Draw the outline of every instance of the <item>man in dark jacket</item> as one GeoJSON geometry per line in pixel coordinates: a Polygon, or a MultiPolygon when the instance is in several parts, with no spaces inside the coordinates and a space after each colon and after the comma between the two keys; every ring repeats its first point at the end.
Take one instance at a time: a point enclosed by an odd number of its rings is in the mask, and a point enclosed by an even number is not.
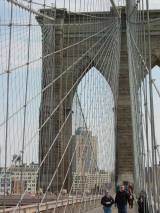
{"type": "Polygon", "coordinates": [[[111,208],[114,202],[114,198],[113,200],[112,196],[110,196],[108,190],[107,192],[106,190],[105,195],[103,198],[102,196],[101,203],[103,205],[104,213],[111,213],[111,208]]]}
{"type": "Polygon", "coordinates": [[[115,204],[116,204],[118,209],[118,213],[127,213],[127,203],[129,200],[129,196],[128,192],[125,191],[125,187],[123,185],[120,187],[120,191],[116,193],[115,204]]]}

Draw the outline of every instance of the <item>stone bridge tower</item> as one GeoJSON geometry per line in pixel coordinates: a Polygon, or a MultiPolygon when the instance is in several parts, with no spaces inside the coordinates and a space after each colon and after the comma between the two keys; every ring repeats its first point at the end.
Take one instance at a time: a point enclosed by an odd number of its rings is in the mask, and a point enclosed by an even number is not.
{"type": "MultiPolygon", "coordinates": [[[[42,164],[39,175],[39,186],[45,191],[51,179],[55,175],[54,180],[51,185],[50,191],[58,191],[61,187],[63,182],[65,189],[70,188],[72,174],[69,174],[67,179],[64,179],[64,175],[68,169],[70,156],[69,149],[65,154],[63,162],[58,166],[59,161],[66,146],[66,141],[70,140],[72,133],[72,115],[71,108],[75,89],[69,94],[67,99],[57,108],[57,104],[67,95],[66,92],[73,88],[75,81],[77,85],[90,68],[94,66],[101,72],[110,85],[112,90],[114,86],[114,75],[110,76],[107,72],[107,63],[102,67],[100,66],[103,60],[103,56],[98,60],[94,55],[96,54],[98,46],[97,45],[81,59],[79,55],[79,51],[82,56],[86,51],[86,47],[87,43],[82,43],[78,52],[76,48],[73,47],[66,52],[65,47],[74,43],[78,42],[87,35],[87,37],[105,28],[111,24],[111,20],[117,23],[117,27],[121,26],[121,44],[120,59],[119,82],[118,101],[115,107],[116,122],[117,126],[116,131],[116,181],[120,183],[125,182],[134,182],[134,150],[132,125],[130,91],[129,81],[128,58],[126,28],[126,18],[125,9],[124,7],[121,13],[121,23],[113,12],[94,13],[94,16],[100,15],[108,17],[105,23],[96,28],[92,24],[88,29],[88,27],[80,29],[81,25],[77,25],[82,21],[80,15],[68,14],[65,9],[51,9],[40,10],[42,13],[54,18],[54,20],[49,20],[39,16],[37,18],[42,30],[42,56],[49,55],[43,58],[42,83],[42,87],[43,91],[40,110],[40,126],[42,126],[40,131],[39,154],[39,160],[42,164]],[[55,144],[50,149],[49,155],[45,158],[47,151],[51,144],[55,144]],[[70,65],[70,69],[65,73],[62,72],[70,65]],[[64,123],[63,129],[60,134],[60,126],[64,123]],[[68,31],[67,23],[71,23],[68,31]],[[81,72],[87,67],[84,74],[81,72]],[[45,124],[45,120],[49,117],[49,119],[45,124]],[[57,175],[55,173],[57,167],[58,165],[57,175]],[[46,162],[41,161],[44,157],[46,162]],[[89,63],[94,58],[94,62],[89,63]],[[74,61],[76,61],[73,67],[72,65],[74,61]],[[81,35],[78,34],[81,29],[81,35]],[[46,85],[52,85],[48,88],[46,85]],[[65,51],[57,51],[61,49],[65,51]],[[51,114],[55,112],[53,116],[51,114]]],[[[159,64],[160,54],[160,31],[156,21],[152,26],[151,38],[152,44],[152,66],[159,64]]],[[[94,37],[90,43],[91,47],[101,36],[103,43],[104,30],[101,34],[94,37]]],[[[160,11],[151,11],[151,18],[159,17],[160,11]]],[[[114,44],[118,45],[117,41],[115,36],[114,44]]],[[[113,72],[117,72],[116,71],[116,61],[113,72]]],[[[116,93],[112,95],[116,98],[116,93]]],[[[110,63],[108,55],[108,64],[110,63]]],[[[83,23],[85,20],[83,16],[83,23]]]]}

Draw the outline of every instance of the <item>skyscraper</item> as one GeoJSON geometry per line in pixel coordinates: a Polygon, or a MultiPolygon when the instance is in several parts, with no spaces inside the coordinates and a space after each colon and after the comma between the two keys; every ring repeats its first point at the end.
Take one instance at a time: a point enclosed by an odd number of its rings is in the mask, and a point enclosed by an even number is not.
{"type": "Polygon", "coordinates": [[[72,139],[72,153],[73,153],[75,149],[75,156],[73,162],[72,172],[74,172],[80,175],[82,175],[86,173],[95,173],[97,169],[97,138],[96,136],[92,136],[92,132],[88,130],[85,129],[87,128],[79,127],[75,132],[75,134],[72,139]]]}

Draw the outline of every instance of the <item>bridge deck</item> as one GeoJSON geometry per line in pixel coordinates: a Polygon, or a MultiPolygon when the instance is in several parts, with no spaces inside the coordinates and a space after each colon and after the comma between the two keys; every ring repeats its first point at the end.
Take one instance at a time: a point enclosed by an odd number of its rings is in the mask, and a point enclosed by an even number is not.
{"type": "MultiPolygon", "coordinates": [[[[103,213],[103,209],[104,208],[101,207],[97,208],[93,210],[86,212],[89,213],[103,213]]],[[[133,209],[129,209],[128,207],[128,213],[137,213],[135,206],[133,209]]],[[[118,213],[118,212],[117,208],[113,207],[112,209],[112,213],[118,213]]]]}

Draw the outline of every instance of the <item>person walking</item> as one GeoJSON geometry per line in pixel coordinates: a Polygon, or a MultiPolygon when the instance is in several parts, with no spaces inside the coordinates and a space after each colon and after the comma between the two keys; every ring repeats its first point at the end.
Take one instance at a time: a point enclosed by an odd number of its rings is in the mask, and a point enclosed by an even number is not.
{"type": "Polygon", "coordinates": [[[129,208],[133,208],[133,204],[134,198],[133,192],[129,187],[129,199],[128,204],[129,202],[129,208]]]}
{"type": "Polygon", "coordinates": [[[132,184],[129,184],[128,188],[130,192],[131,191],[133,194],[133,190],[134,188],[132,184]]]}
{"type": "Polygon", "coordinates": [[[110,195],[108,191],[105,191],[105,195],[103,196],[101,200],[101,204],[103,205],[104,213],[111,213],[112,212],[112,208],[111,210],[113,203],[114,205],[114,200],[112,196],[110,195]]]}
{"type": "Polygon", "coordinates": [[[138,199],[138,212],[141,213],[149,213],[148,204],[146,194],[144,191],[141,191],[140,195],[138,199]]]}
{"type": "Polygon", "coordinates": [[[118,209],[118,213],[127,213],[127,202],[129,202],[129,196],[128,192],[125,191],[125,187],[123,185],[120,187],[120,191],[116,193],[115,201],[115,205],[116,205],[118,209]]]}
{"type": "Polygon", "coordinates": [[[120,186],[118,184],[116,187],[116,193],[119,192],[120,188],[120,186]]]}

